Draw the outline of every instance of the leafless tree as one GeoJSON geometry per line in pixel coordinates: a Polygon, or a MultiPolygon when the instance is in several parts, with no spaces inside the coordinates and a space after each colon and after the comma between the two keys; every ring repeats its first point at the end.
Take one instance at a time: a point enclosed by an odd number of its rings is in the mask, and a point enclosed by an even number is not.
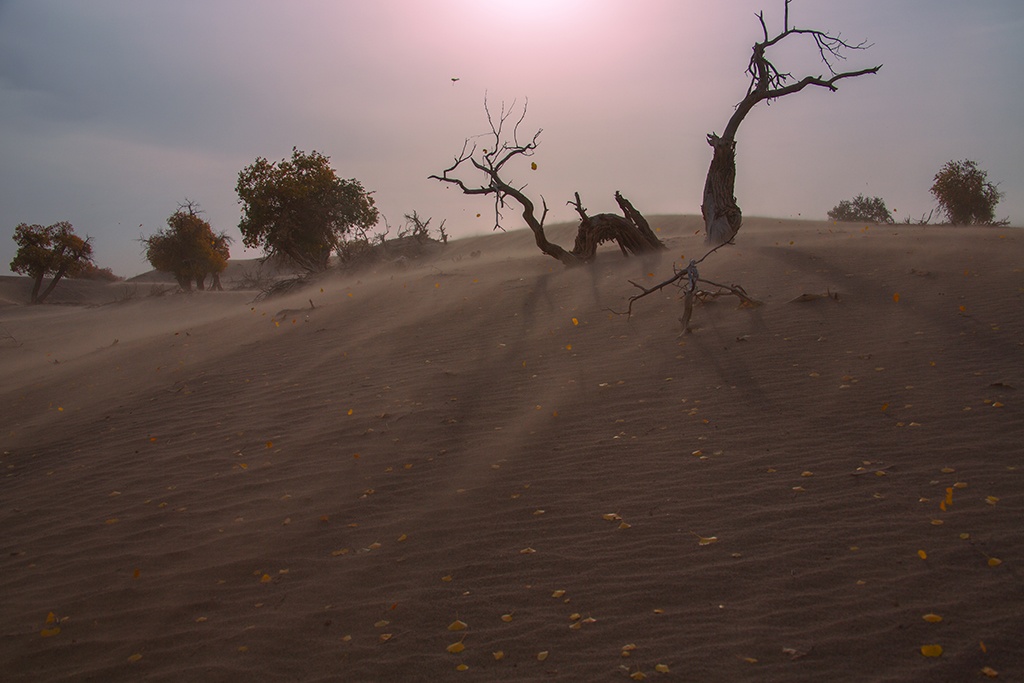
{"type": "MultiPolygon", "coordinates": [[[[519,129],[526,115],[527,105],[523,105],[521,114],[514,121],[515,102],[507,109],[503,103],[498,118],[493,117],[485,99],[484,106],[491,132],[465,141],[454,162],[439,175],[431,175],[430,178],[455,185],[467,195],[494,196],[495,229],[501,229],[502,213],[512,199],[522,208],[522,217],[534,235],[536,244],[541,251],[567,265],[586,263],[594,258],[598,245],[614,240],[625,255],[663,249],[664,245],[655,235],[642,215],[618,192],[614,195],[625,216],[610,214],[588,215],[577,192],[574,201],[569,201],[581,218],[574,246],[571,251],[548,241],[544,229],[544,222],[548,213],[547,203],[541,195],[541,213],[538,219],[536,204],[524,193],[525,185],[517,186],[507,180],[507,166],[516,159],[533,157],[542,130],[537,130],[528,141],[520,139],[519,129]],[[484,174],[485,182],[479,185],[471,185],[455,174],[468,167],[484,174]],[[478,149],[479,138],[487,139],[487,147],[478,149]]],[[[536,169],[536,164],[531,161],[531,168],[536,169]]]]}
{"type": "Polygon", "coordinates": [[[798,28],[789,24],[789,7],[791,0],[784,0],[784,14],[783,31],[770,37],[762,10],[757,16],[763,32],[763,40],[754,44],[747,70],[750,80],[746,95],[737,105],[721,136],[713,132],[707,135],[708,144],[714,149],[713,158],[707,174],[703,196],[702,213],[705,223],[705,236],[708,243],[716,245],[730,241],[741,227],[742,214],[734,196],[736,167],[735,163],[736,133],[741,123],[754,106],[763,101],[770,102],[780,97],[796,93],[809,86],[823,87],[835,92],[839,80],[877,73],[882,65],[855,71],[836,71],[837,64],[846,59],[846,51],[865,50],[871,46],[864,41],[852,43],[835,34],[823,30],[798,28]],[[829,71],[829,76],[806,76],[797,80],[791,73],[780,71],[767,55],[768,50],[790,37],[812,39],[821,60],[829,71]]]}

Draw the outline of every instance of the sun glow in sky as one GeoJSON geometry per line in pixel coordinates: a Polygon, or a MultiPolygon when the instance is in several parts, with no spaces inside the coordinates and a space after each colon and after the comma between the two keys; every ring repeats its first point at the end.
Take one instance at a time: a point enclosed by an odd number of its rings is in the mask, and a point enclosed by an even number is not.
{"type": "MultiPolygon", "coordinates": [[[[71,221],[79,233],[93,235],[98,264],[128,276],[148,269],[135,239],[157,231],[184,198],[200,202],[214,228],[238,235],[237,173],[258,156],[281,160],[295,147],[327,153],[340,176],[363,181],[393,226],[414,209],[457,236],[489,231],[488,204],[426,178],[448,165],[467,137],[487,131],[482,102],[530,102],[524,130],[542,129],[536,172],[516,171],[512,178],[548,200],[551,222],[574,218],[566,201],[577,189],[592,212],[614,210],[613,192],[620,189],[644,213],[697,213],[710,154],[704,134],[722,129],[745,90],[750,45],[761,36],[755,13],[763,8],[770,32],[781,28],[782,0],[737,0],[714,4],[692,0],[550,0],[495,2],[482,0],[262,1],[0,0],[0,270],[13,258],[15,224],[71,221]]],[[[873,42],[871,50],[850,54],[842,69],[884,65],[880,74],[842,82],[838,92],[808,91],[753,110],[739,131],[737,197],[745,214],[824,219],[828,208],[859,193],[882,196],[899,219],[926,213],[935,205],[928,192],[934,174],[947,159],[974,158],[1007,195],[996,214],[1024,224],[1024,95],[1013,85],[1024,62],[1024,8],[1018,0],[928,0],[884,1],[794,0],[790,6],[791,23],[842,32],[843,37],[873,42]]],[[[813,47],[778,53],[779,66],[794,73],[821,74],[813,47]]],[[[511,212],[506,227],[520,227],[511,212]]],[[[244,256],[236,238],[234,256],[244,256]]]]}

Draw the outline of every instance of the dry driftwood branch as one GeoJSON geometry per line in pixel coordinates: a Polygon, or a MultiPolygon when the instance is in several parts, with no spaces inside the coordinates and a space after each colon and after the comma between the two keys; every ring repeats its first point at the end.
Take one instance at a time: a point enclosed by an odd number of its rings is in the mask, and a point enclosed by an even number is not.
{"type": "MultiPolygon", "coordinates": [[[[454,162],[439,175],[435,174],[429,178],[452,184],[468,195],[493,195],[494,201],[495,229],[501,229],[502,212],[510,198],[522,208],[522,217],[534,235],[536,244],[541,251],[567,265],[587,263],[594,258],[598,245],[615,240],[624,254],[646,252],[665,248],[643,217],[620,193],[616,192],[616,199],[625,217],[612,214],[588,215],[577,192],[574,201],[567,202],[576,208],[581,220],[574,248],[570,251],[548,241],[544,229],[544,222],[548,213],[547,201],[541,196],[542,213],[537,219],[535,203],[524,193],[526,185],[516,186],[502,175],[509,163],[520,157],[532,157],[537,147],[541,130],[537,131],[528,142],[520,142],[519,129],[525,117],[528,103],[523,105],[522,112],[508,131],[516,103],[507,109],[503,103],[498,117],[493,116],[485,98],[485,112],[492,132],[465,140],[461,152],[455,157],[454,162]],[[484,174],[485,183],[472,186],[457,174],[470,168],[484,174]],[[475,139],[486,138],[489,144],[478,153],[478,145],[475,139]]],[[[536,164],[531,162],[531,168],[536,169],[536,164]]]]}

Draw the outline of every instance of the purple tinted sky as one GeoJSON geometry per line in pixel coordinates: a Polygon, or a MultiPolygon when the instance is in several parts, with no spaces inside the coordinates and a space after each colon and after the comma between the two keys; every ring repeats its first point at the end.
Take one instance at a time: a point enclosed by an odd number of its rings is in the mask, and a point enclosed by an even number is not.
{"type": "MultiPolygon", "coordinates": [[[[278,161],[296,147],[328,154],[340,176],[362,181],[393,226],[414,209],[460,236],[489,231],[489,204],[426,178],[446,166],[468,136],[487,131],[482,103],[530,99],[526,129],[544,128],[535,171],[517,170],[512,177],[549,201],[549,222],[574,218],[564,203],[578,189],[591,212],[615,210],[612,194],[618,188],[644,213],[697,213],[710,153],[703,136],[722,129],[748,84],[744,73],[751,44],[761,36],[755,13],[764,7],[770,31],[782,26],[782,0],[517,0],[327,1],[211,0],[0,0],[0,273],[14,255],[13,226],[71,220],[79,233],[94,236],[98,264],[128,276],[148,269],[136,239],[154,232],[186,197],[200,203],[214,227],[236,235],[240,213],[234,188],[239,170],[259,156],[278,161]]],[[[997,215],[1024,224],[1024,94],[1019,73],[1024,66],[1024,5],[1018,0],[793,0],[790,23],[841,32],[844,38],[874,42],[870,51],[849,54],[846,69],[885,64],[880,74],[842,82],[837,94],[816,88],[755,109],[739,130],[737,197],[745,214],[824,219],[828,208],[859,193],[882,196],[898,218],[919,216],[935,206],[928,192],[934,174],[947,159],[974,158],[1007,193],[997,215]]],[[[778,52],[777,65],[798,75],[822,73],[812,45],[778,52]]],[[[508,212],[506,228],[521,227],[515,213],[508,212]]]]}

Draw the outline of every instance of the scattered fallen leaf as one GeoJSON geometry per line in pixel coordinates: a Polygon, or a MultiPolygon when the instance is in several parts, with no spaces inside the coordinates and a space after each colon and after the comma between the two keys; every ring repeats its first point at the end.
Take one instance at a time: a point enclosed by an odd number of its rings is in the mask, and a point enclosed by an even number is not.
{"type": "Polygon", "coordinates": [[[991,496],[987,496],[985,500],[987,504],[992,505],[994,506],[1000,499],[997,497],[993,496],[989,495],[991,496]]]}
{"type": "Polygon", "coordinates": [[[458,641],[449,645],[446,649],[449,653],[453,654],[457,654],[465,650],[465,647],[462,641],[458,641]]]}
{"type": "Polygon", "coordinates": [[[717,542],[718,540],[716,536],[707,537],[703,537],[698,534],[691,532],[698,538],[698,542],[699,546],[706,546],[717,542]]]}
{"type": "Polygon", "coordinates": [[[460,620],[456,620],[449,625],[448,628],[449,631],[460,631],[465,630],[469,625],[460,620]]]}
{"type": "Polygon", "coordinates": [[[521,550],[520,549],[520,554],[532,554],[536,552],[536,550],[530,547],[528,547],[521,550]]]}
{"type": "Polygon", "coordinates": [[[61,630],[59,626],[55,626],[51,628],[45,628],[40,631],[40,636],[45,638],[55,636],[59,634],[61,630]]]}
{"type": "Polygon", "coordinates": [[[135,663],[141,660],[143,655],[136,653],[131,655],[126,659],[130,663],[135,663]]]}
{"type": "Polygon", "coordinates": [[[1002,560],[994,557],[990,557],[987,561],[988,566],[993,567],[998,566],[1002,564],[1002,560]]]}
{"type": "Polygon", "coordinates": [[[497,661],[501,660],[504,658],[505,654],[503,651],[499,650],[492,653],[493,658],[497,661]]]}
{"type": "Polygon", "coordinates": [[[549,651],[542,651],[537,653],[537,660],[540,661],[544,661],[548,658],[549,654],[549,651]]]}
{"type": "Polygon", "coordinates": [[[197,623],[204,623],[209,620],[208,619],[207,617],[203,616],[196,618],[195,621],[197,623]]]}
{"type": "Polygon", "coordinates": [[[607,521],[618,521],[622,519],[618,514],[614,513],[607,513],[602,515],[602,518],[607,521]]]}
{"type": "Polygon", "coordinates": [[[452,575],[446,575],[440,579],[444,582],[451,582],[453,579],[452,575]]]}
{"type": "Polygon", "coordinates": [[[261,584],[262,583],[268,583],[272,580],[269,574],[263,574],[260,579],[261,584]]]}
{"type": "Polygon", "coordinates": [[[943,648],[939,645],[925,645],[920,648],[921,654],[926,657],[940,657],[943,652],[943,648]]]}
{"type": "Polygon", "coordinates": [[[986,666],[981,669],[981,673],[987,677],[991,678],[995,678],[999,675],[997,671],[990,667],[986,666]]]}
{"type": "Polygon", "coordinates": [[[564,596],[566,592],[565,590],[561,589],[553,591],[552,596],[554,598],[560,598],[564,596]]]}
{"type": "Polygon", "coordinates": [[[643,672],[638,670],[630,675],[630,678],[634,680],[645,680],[646,676],[643,672]]]}
{"type": "Polygon", "coordinates": [[[502,621],[507,623],[512,621],[514,616],[510,613],[509,613],[501,615],[501,619],[502,621]]]}
{"type": "Polygon", "coordinates": [[[654,666],[656,672],[663,673],[670,673],[670,668],[666,665],[660,663],[654,666]]]}
{"type": "Polygon", "coordinates": [[[919,557],[923,560],[927,560],[927,555],[926,551],[922,550],[918,550],[917,553],[919,557]]]}
{"type": "Polygon", "coordinates": [[[382,628],[386,626],[390,623],[388,620],[380,620],[376,622],[375,622],[374,626],[377,628],[382,628]]]}

